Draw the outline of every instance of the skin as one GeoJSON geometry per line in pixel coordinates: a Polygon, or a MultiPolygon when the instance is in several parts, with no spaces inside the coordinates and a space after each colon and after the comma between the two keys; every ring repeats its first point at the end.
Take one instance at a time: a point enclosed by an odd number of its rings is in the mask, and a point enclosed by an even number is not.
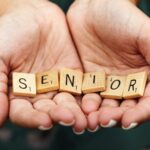
{"type": "Polygon", "coordinates": [[[15,0],[12,2],[6,1],[10,5],[2,4],[8,7],[1,9],[0,27],[0,74],[0,124],[2,124],[7,116],[8,108],[8,99],[10,100],[10,109],[9,116],[11,121],[16,124],[24,127],[37,128],[41,128],[45,130],[52,127],[54,123],[58,123],[68,125],[68,126],[72,125],[76,133],[82,132],[87,125],[87,121],[85,116],[81,110],[79,105],[81,97],[77,98],[71,94],[65,93],[55,92],[51,92],[44,94],[39,94],[34,98],[23,97],[19,97],[13,96],[12,92],[11,77],[12,72],[22,72],[35,73],[52,69],[57,70],[64,67],[83,71],[82,70],[82,67],[71,38],[66,21],[66,18],[64,14],[57,6],[52,3],[45,0],[15,0]],[[6,94],[9,93],[9,98],[6,94]]]}
{"type": "MultiPolygon", "coordinates": [[[[108,75],[110,74],[125,75],[136,72],[145,71],[147,72],[149,77],[150,65],[150,53],[149,49],[150,45],[150,35],[149,37],[150,29],[150,19],[134,5],[139,1],[119,0],[116,1],[112,0],[93,0],[77,0],[70,8],[68,12],[67,17],[69,24],[70,29],[83,65],[85,72],[98,71],[105,71],[108,75]]],[[[123,127],[128,129],[133,122],[139,124],[150,119],[150,84],[148,80],[144,96],[136,100],[130,99],[122,101],[123,102],[113,99],[102,99],[99,95],[94,93],[85,95],[82,100],[82,109],[87,116],[88,124],[88,128],[91,130],[95,130],[98,125],[107,126],[112,119],[122,124],[123,127]]]]}
{"type": "MultiPolygon", "coordinates": [[[[73,125],[75,132],[81,133],[87,125],[85,116],[79,106],[81,97],[75,99],[71,94],[65,93],[53,92],[45,94],[41,94],[34,98],[14,97],[11,91],[11,73],[15,71],[33,73],[53,69],[58,70],[63,67],[67,67],[73,69],[82,70],[81,65],[70,36],[64,14],[60,9],[53,4],[43,0],[26,1],[16,0],[12,2],[8,0],[7,3],[2,3],[0,26],[1,39],[0,43],[1,53],[0,51],[1,61],[0,59],[1,67],[0,73],[1,78],[0,83],[0,93],[1,99],[0,104],[1,108],[0,111],[1,118],[0,123],[1,125],[7,116],[8,108],[8,97],[10,100],[10,111],[9,115],[12,122],[22,126],[36,128],[43,127],[46,129],[50,128],[54,122],[61,123],[69,125],[73,125]],[[7,78],[10,73],[10,79],[7,78]],[[6,96],[9,91],[9,97],[6,96]],[[6,40],[8,44],[6,48],[6,40]],[[29,23],[26,26],[25,22],[29,23]]],[[[143,70],[149,72],[149,61],[148,54],[149,40],[148,33],[149,19],[133,5],[136,1],[129,2],[124,0],[119,0],[114,8],[114,10],[121,8],[121,15],[116,11],[112,11],[109,6],[107,11],[101,8],[106,8],[110,5],[113,6],[113,1],[102,0],[101,2],[97,1],[85,1],[75,2],[68,12],[68,19],[71,31],[80,55],[84,68],[86,72],[99,70],[103,70],[108,74],[126,74],[143,70]],[[122,16],[126,24],[122,23],[122,16]],[[109,59],[111,55],[115,59],[109,59]],[[132,19],[131,17],[130,13],[133,13],[132,19]],[[116,20],[112,20],[112,18],[117,18],[116,20]],[[119,51],[120,55],[116,55],[119,51]],[[131,57],[134,61],[130,61],[131,57]],[[111,30],[112,27],[116,30],[111,30]],[[123,51],[120,53],[120,48],[123,51]],[[95,20],[93,23],[93,16],[95,20]],[[101,28],[105,30],[100,31],[101,28]],[[122,63],[122,56],[124,60],[122,63]],[[116,31],[120,28],[119,32],[116,31]],[[87,15],[89,16],[87,21],[87,15]]],[[[107,99],[102,100],[98,94],[88,94],[83,97],[82,102],[82,108],[84,112],[88,117],[88,128],[93,131],[100,124],[106,124],[111,120],[122,121],[123,126],[127,126],[134,122],[140,123],[149,119],[149,115],[150,111],[148,107],[149,101],[149,85],[148,83],[144,97],[138,100],[126,100],[121,103],[115,100],[107,99]]]]}

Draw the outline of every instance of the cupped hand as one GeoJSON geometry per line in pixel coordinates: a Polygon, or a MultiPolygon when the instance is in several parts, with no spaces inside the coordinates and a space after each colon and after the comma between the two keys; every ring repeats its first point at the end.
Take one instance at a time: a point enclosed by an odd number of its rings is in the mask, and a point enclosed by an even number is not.
{"type": "MultiPolygon", "coordinates": [[[[150,21],[148,17],[141,11],[135,6],[135,1],[123,0],[118,0],[114,2],[114,0],[93,0],[82,0],[80,1],[75,1],[68,12],[67,16],[71,32],[83,64],[85,72],[100,71],[104,71],[108,74],[121,75],[125,75],[136,72],[145,71],[149,74],[150,68],[150,27],[150,21]]],[[[99,94],[95,94],[93,93],[85,95],[82,100],[82,108],[84,113],[88,115],[88,128],[93,131],[96,130],[99,124],[104,127],[110,127],[114,126],[118,123],[121,122],[124,129],[130,129],[147,120],[150,119],[150,83],[148,82],[145,92],[144,96],[138,99],[129,99],[122,101],[123,102],[113,99],[102,99],[99,94]]]]}
{"type": "MultiPolygon", "coordinates": [[[[7,88],[8,78],[8,74],[11,77],[12,72],[20,72],[35,73],[43,71],[52,70],[58,70],[64,67],[73,69],[82,70],[81,64],[73,44],[67,25],[65,16],[63,12],[55,5],[45,0],[30,0],[24,1],[16,0],[11,5],[3,14],[0,19],[0,65],[1,63],[0,72],[0,118],[1,118],[0,122],[5,118],[8,107],[7,88]]],[[[54,123],[59,123],[63,125],[72,125],[76,133],[83,131],[86,126],[86,120],[85,116],[81,110],[79,104],[80,100],[76,100],[74,96],[68,93],[59,93],[58,91],[40,94],[33,98],[23,97],[19,97],[13,96],[11,84],[11,80],[9,84],[9,88],[10,110],[9,115],[12,122],[21,126],[41,129],[45,130],[51,128],[54,123]]]]}

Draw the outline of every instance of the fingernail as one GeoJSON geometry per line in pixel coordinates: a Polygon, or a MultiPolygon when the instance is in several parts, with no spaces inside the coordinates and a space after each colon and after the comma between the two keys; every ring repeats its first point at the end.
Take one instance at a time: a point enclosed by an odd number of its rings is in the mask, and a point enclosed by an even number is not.
{"type": "Polygon", "coordinates": [[[60,121],[59,124],[63,126],[70,126],[74,124],[76,122],[74,121],[70,122],[72,123],[67,123],[60,121]]]}
{"type": "Polygon", "coordinates": [[[73,129],[73,131],[76,135],[80,135],[84,134],[85,130],[83,130],[80,132],[75,131],[74,127],[73,129]]]}
{"type": "Polygon", "coordinates": [[[115,120],[110,120],[108,124],[105,125],[103,124],[100,125],[105,128],[109,128],[113,127],[117,125],[117,121],[115,120]]]}
{"type": "Polygon", "coordinates": [[[49,127],[39,126],[38,129],[44,131],[50,130],[53,126],[49,127]]]}
{"type": "Polygon", "coordinates": [[[129,130],[134,128],[139,124],[137,123],[132,123],[127,127],[122,126],[123,129],[125,130],[129,130]]]}
{"type": "Polygon", "coordinates": [[[88,128],[87,129],[88,131],[93,133],[99,130],[101,128],[98,126],[93,130],[92,130],[88,128]]]}

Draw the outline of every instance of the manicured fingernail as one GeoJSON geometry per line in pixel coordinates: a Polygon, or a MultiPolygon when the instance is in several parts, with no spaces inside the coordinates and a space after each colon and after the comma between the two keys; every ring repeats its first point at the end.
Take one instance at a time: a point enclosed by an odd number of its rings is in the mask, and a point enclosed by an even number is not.
{"type": "Polygon", "coordinates": [[[83,130],[80,132],[75,131],[74,127],[73,129],[73,131],[76,135],[80,135],[84,134],[85,130],[83,130]]]}
{"type": "Polygon", "coordinates": [[[53,126],[49,127],[39,126],[38,129],[44,131],[50,130],[53,126]]]}
{"type": "Polygon", "coordinates": [[[117,121],[115,120],[110,120],[108,124],[105,125],[103,124],[100,125],[105,128],[109,128],[113,127],[117,125],[117,121]]]}
{"type": "Polygon", "coordinates": [[[74,121],[70,122],[72,123],[67,123],[60,121],[59,124],[63,126],[70,126],[74,124],[76,122],[74,121]]]}
{"type": "Polygon", "coordinates": [[[132,123],[127,127],[122,126],[123,129],[125,130],[129,130],[134,128],[139,125],[138,124],[138,123],[132,123]]]}
{"type": "Polygon", "coordinates": [[[87,129],[88,131],[93,133],[99,130],[101,128],[98,126],[93,130],[92,130],[88,128],[87,129]]]}

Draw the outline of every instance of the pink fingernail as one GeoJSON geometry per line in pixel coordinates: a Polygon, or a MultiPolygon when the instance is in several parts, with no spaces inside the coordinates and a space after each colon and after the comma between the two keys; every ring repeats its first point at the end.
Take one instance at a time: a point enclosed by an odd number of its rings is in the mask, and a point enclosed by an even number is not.
{"type": "Polygon", "coordinates": [[[94,130],[92,130],[88,128],[87,129],[88,131],[93,133],[98,131],[100,128],[98,125],[94,130]]]}
{"type": "Polygon", "coordinates": [[[103,124],[100,125],[105,128],[109,128],[113,127],[117,125],[117,121],[115,120],[110,120],[108,124],[105,125],[103,124]]]}
{"type": "Polygon", "coordinates": [[[136,123],[132,123],[127,127],[122,126],[123,129],[125,130],[129,130],[134,128],[139,125],[137,124],[139,123],[134,122],[136,123]]]}
{"type": "Polygon", "coordinates": [[[74,121],[70,122],[72,123],[67,123],[60,121],[59,124],[63,126],[71,126],[76,122],[74,121]]]}
{"type": "Polygon", "coordinates": [[[74,127],[73,129],[73,131],[76,135],[80,135],[84,134],[85,130],[83,130],[80,132],[75,131],[74,127]]]}
{"type": "Polygon", "coordinates": [[[38,129],[44,131],[50,130],[53,126],[49,127],[39,126],[38,129]]]}

